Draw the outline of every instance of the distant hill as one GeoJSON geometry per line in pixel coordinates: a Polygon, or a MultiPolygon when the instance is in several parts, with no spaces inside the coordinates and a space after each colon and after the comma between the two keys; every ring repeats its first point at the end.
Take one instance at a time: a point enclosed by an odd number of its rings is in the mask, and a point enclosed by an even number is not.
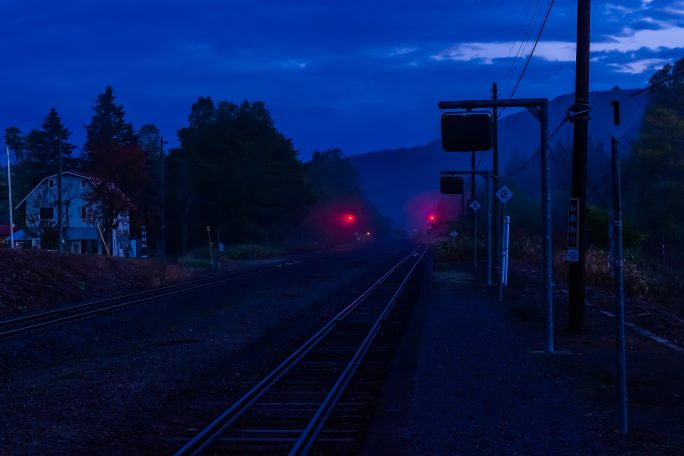
{"type": "MultiPolygon", "coordinates": [[[[389,217],[397,228],[412,228],[421,225],[423,214],[437,206],[440,198],[438,184],[440,170],[470,170],[471,153],[447,153],[442,150],[440,141],[436,140],[422,146],[375,151],[347,158],[357,169],[364,192],[385,217],[389,217]]],[[[644,96],[628,98],[635,90],[623,90],[616,87],[609,91],[591,92],[590,103],[592,109],[590,127],[591,153],[605,155],[609,150],[611,132],[624,145],[634,138],[641,124],[648,97],[644,96]],[[621,105],[621,127],[613,128],[612,100],[619,100],[621,105]]],[[[539,146],[539,123],[527,111],[519,110],[510,114],[505,112],[499,123],[501,170],[502,175],[517,167],[534,153],[539,146]]],[[[551,100],[549,104],[549,133],[553,132],[564,117],[569,106],[573,103],[574,94],[566,94],[551,100]]],[[[560,160],[561,150],[565,154],[572,145],[572,125],[566,122],[549,142],[553,162],[555,152],[558,157],[557,162],[566,162],[567,158],[560,160]]],[[[539,179],[539,161],[532,160],[525,168],[525,183],[529,188],[530,196],[538,195],[539,179]]],[[[478,169],[491,169],[491,152],[477,153],[478,169]]],[[[599,157],[593,156],[589,163],[596,163],[599,157]]],[[[555,184],[563,180],[553,180],[555,184]]],[[[434,116],[437,122],[439,113],[434,116]]],[[[557,172],[558,164],[553,168],[557,172]]]]}

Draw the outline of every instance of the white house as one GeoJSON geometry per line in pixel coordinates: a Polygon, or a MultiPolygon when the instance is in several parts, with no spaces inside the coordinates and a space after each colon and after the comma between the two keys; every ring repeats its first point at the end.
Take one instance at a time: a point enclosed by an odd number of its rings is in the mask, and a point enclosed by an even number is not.
{"type": "MultiPolygon", "coordinates": [[[[98,179],[83,173],[74,171],[62,171],[62,191],[63,219],[65,250],[74,253],[103,253],[104,230],[101,225],[100,207],[98,203],[89,202],[87,196],[96,186],[98,179]]],[[[57,173],[42,179],[15,208],[20,208],[22,204],[26,204],[26,229],[32,236],[40,238],[49,229],[56,230],[58,223],[58,212],[57,173]]],[[[106,243],[111,255],[118,256],[135,255],[131,251],[129,215],[128,211],[124,211],[115,222],[110,238],[106,243]]]]}

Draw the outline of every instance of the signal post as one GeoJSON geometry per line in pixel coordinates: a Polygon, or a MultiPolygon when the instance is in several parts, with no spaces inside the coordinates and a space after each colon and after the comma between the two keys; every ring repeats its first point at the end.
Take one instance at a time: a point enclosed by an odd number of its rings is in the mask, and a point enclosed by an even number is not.
{"type": "MultiPolygon", "coordinates": [[[[439,101],[438,108],[444,110],[463,110],[520,107],[526,108],[540,123],[541,184],[543,223],[544,227],[543,256],[544,282],[546,310],[546,352],[554,353],[553,332],[552,258],[551,206],[549,158],[547,145],[548,127],[548,98],[529,98],[527,99],[512,99],[439,101]]],[[[442,115],[441,123],[442,137],[442,146],[446,151],[455,152],[469,152],[475,150],[489,150],[492,146],[492,131],[491,116],[489,112],[447,112],[442,115]],[[488,124],[483,117],[488,116],[488,124]]]]}

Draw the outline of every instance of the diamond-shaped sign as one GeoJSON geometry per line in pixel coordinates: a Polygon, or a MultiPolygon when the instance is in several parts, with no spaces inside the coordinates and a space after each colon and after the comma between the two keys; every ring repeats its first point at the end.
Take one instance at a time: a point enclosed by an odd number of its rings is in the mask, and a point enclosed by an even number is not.
{"type": "Polygon", "coordinates": [[[472,208],[475,212],[476,211],[482,206],[477,200],[472,200],[474,201],[470,204],[471,210],[472,208]]]}
{"type": "Polygon", "coordinates": [[[497,198],[503,203],[505,204],[513,195],[513,193],[508,187],[504,185],[499,189],[496,193],[497,198]]]}
{"type": "Polygon", "coordinates": [[[452,230],[450,233],[450,235],[452,238],[456,238],[458,236],[458,232],[456,230],[452,230]]]}

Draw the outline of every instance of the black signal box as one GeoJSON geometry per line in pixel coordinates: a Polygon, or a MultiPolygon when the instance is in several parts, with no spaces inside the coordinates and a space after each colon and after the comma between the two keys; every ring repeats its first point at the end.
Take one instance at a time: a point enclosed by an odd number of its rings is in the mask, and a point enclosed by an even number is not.
{"type": "Polygon", "coordinates": [[[454,176],[440,176],[440,194],[458,194],[462,195],[464,192],[464,181],[462,177],[454,176]]]}
{"type": "Polygon", "coordinates": [[[488,150],[492,148],[492,118],[490,112],[468,112],[464,113],[456,112],[448,112],[441,115],[441,134],[442,146],[445,151],[452,152],[467,152],[488,150]]]}

